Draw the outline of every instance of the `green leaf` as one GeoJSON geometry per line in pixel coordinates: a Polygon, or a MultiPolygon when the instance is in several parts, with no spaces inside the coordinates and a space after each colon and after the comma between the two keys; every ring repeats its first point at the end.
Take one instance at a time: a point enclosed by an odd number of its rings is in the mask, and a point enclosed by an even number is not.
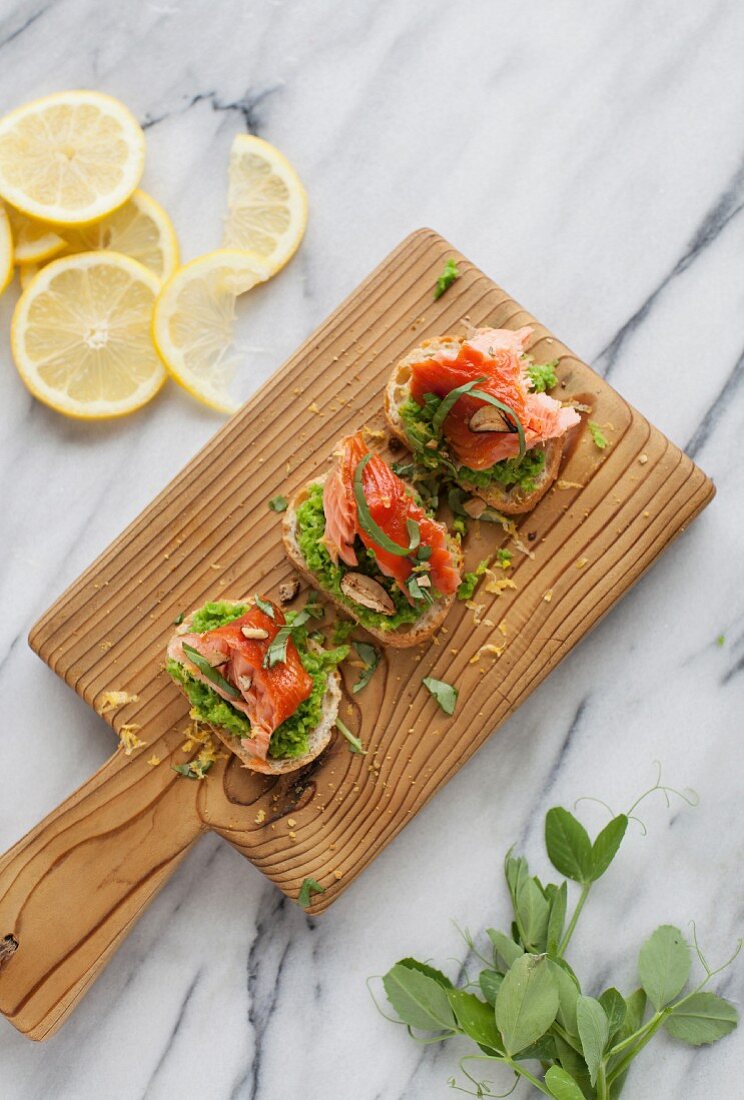
{"type": "Polygon", "coordinates": [[[355,694],[359,692],[368,685],[379,663],[381,655],[379,649],[375,646],[367,643],[354,641],[353,645],[365,666],[352,688],[352,692],[355,694]]]}
{"type": "Polygon", "coordinates": [[[319,609],[309,604],[298,613],[288,613],[287,622],[277,632],[267,650],[263,663],[263,668],[272,668],[278,663],[282,663],[286,661],[288,643],[295,629],[302,626],[312,617],[317,618],[319,609]]]}
{"type": "Polygon", "coordinates": [[[589,837],[585,829],[575,817],[562,807],[554,807],[546,814],[545,829],[545,842],[549,858],[558,871],[575,881],[585,883],[592,880],[592,849],[589,837]]]}
{"type": "Polygon", "coordinates": [[[278,495],[268,501],[268,505],[269,509],[278,513],[284,512],[288,506],[288,502],[287,498],[281,495],[278,495]]]}
{"type": "Polygon", "coordinates": [[[548,954],[554,954],[557,950],[562,938],[567,908],[567,884],[565,880],[553,894],[550,903],[550,910],[548,922],[546,948],[548,954]]]}
{"type": "Polygon", "coordinates": [[[573,1036],[578,1036],[577,1013],[577,1002],[581,991],[578,982],[570,968],[563,960],[556,960],[550,959],[550,964],[559,995],[559,1007],[557,1015],[557,1020],[566,1031],[573,1036]]]}
{"type": "Polygon", "coordinates": [[[299,893],[297,901],[299,906],[306,909],[310,905],[312,895],[316,893],[321,894],[325,893],[326,888],[324,887],[313,878],[308,877],[303,880],[299,893]]]}
{"type": "Polygon", "coordinates": [[[397,963],[383,978],[383,984],[388,999],[402,1021],[412,1027],[428,1031],[455,1028],[456,1021],[448,999],[448,991],[434,978],[416,968],[397,963]]]}
{"type": "Polygon", "coordinates": [[[424,677],[422,682],[437,701],[441,709],[448,715],[452,715],[455,711],[458,695],[458,689],[452,685],[431,677],[424,677]]]}
{"type": "Polygon", "coordinates": [[[179,626],[184,620],[185,616],[182,610],[173,621],[173,625],[179,626]]]}
{"type": "Polygon", "coordinates": [[[582,1056],[559,1036],[554,1036],[558,1059],[562,1068],[567,1071],[581,1089],[584,1096],[589,1100],[595,1100],[596,1094],[591,1084],[588,1069],[582,1056]]]}
{"type": "Polygon", "coordinates": [[[448,995],[450,1004],[454,1011],[458,1024],[467,1035],[480,1045],[496,1051],[503,1051],[503,1044],[496,1026],[493,1008],[471,993],[457,989],[451,989],[448,995]]]}
{"type": "Polygon", "coordinates": [[[600,995],[599,1001],[608,1019],[609,1033],[609,1037],[611,1040],[621,1027],[625,1019],[627,1009],[625,1000],[616,988],[610,987],[600,995]]]}
{"type": "Polygon", "coordinates": [[[739,1017],[738,1012],[733,1004],[711,992],[698,992],[693,994],[678,1006],[674,1006],[663,1024],[667,1032],[675,1038],[695,1046],[712,1043],[730,1033],[737,1025],[739,1017]]]}
{"type": "Polygon", "coordinates": [[[441,971],[427,964],[410,957],[399,960],[398,965],[417,970],[435,980],[445,989],[453,989],[454,987],[450,979],[441,971]]]}
{"type": "Polygon", "coordinates": [[[584,1100],[584,1094],[574,1079],[563,1069],[553,1065],[548,1070],[545,1076],[545,1083],[555,1100],[584,1100]]]}
{"type": "Polygon", "coordinates": [[[534,1043],[520,1051],[515,1057],[516,1060],[522,1061],[535,1059],[541,1061],[553,1061],[556,1057],[556,1049],[553,1034],[547,1033],[534,1043]]]}
{"type": "Polygon", "coordinates": [[[460,275],[456,261],[450,257],[446,262],[442,273],[437,280],[434,292],[434,299],[438,300],[460,275]]]}
{"type": "Polygon", "coordinates": [[[580,995],[577,1002],[577,1024],[586,1063],[589,1070],[591,1083],[596,1084],[597,1075],[609,1034],[609,1026],[607,1017],[601,1004],[595,998],[580,995]]]}
{"type": "Polygon", "coordinates": [[[620,1038],[627,1038],[641,1027],[646,1009],[647,999],[645,991],[640,987],[631,995],[625,999],[626,1007],[626,1015],[621,1030],[620,1038]]]}
{"type": "Polygon", "coordinates": [[[193,647],[187,643],[183,643],[183,651],[189,659],[211,683],[218,687],[232,699],[242,699],[241,692],[230,683],[193,647]]]}
{"type": "Polygon", "coordinates": [[[691,961],[689,947],[679,929],[669,925],[661,925],[641,947],[638,964],[641,983],[652,1005],[658,1011],[675,998],[684,988],[690,973],[691,961]]]}
{"type": "Polygon", "coordinates": [[[348,742],[351,753],[366,755],[367,751],[364,747],[361,739],[355,736],[337,715],[335,719],[334,724],[348,742]]]}
{"type": "Polygon", "coordinates": [[[496,1024],[502,1035],[506,1052],[513,1055],[534,1043],[549,1029],[555,1018],[559,1004],[558,991],[546,955],[524,955],[516,960],[505,977],[497,995],[495,1007],[496,1024]]]}
{"type": "Polygon", "coordinates": [[[496,962],[496,956],[500,956],[508,970],[518,958],[524,955],[524,949],[516,943],[508,936],[504,933],[489,927],[487,934],[494,948],[494,958],[496,962]]]}
{"type": "Polygon", "coordinates": [[[273,605],[256,594],[254,598],[255,605],[265,614],[271,619],[275,621],[275,611],[273,605]]]}
{"type": "Polygon", "coordinates": [[[592,881],[599,879],[605,872],[614,858],[624,837],[628,823],[627,815],[621,814],[611,820],[597,836],[592,847],[592,881]]]}
{"type": "Polygon", "coordinates": [[[517,898],[516,914],[523,930],[524,937],[529,946],[538,950],[544,950],[546,940],[549,912],[549,906],[542,891],[533,878],[527,877],[522,879],[518,889],[517,898]]]}
{"type": "Polygon", "coordinates": [[[200,780],[205,778],[207,773],[213,765],[214,761],[201,762],[198,757],[187,764],[182,764],[172,765],[172,770],[184,777],[195,780],[200,780]]]}
{"type": "Polygon", "coordinates": [[[480,988],[485,998],[490,1005],[494,1006],[498,991],[504,979],[504,975],[495,970],[485,969],[480,973],[479,980],[480,988]]]}
{"type": "Polygon", "coordinates": [[[595,445],[598,449],[603,450],[608,446],[608,442],[599,425],[592,421],[588,421],[588,426],[591,436],[595,445]]]}

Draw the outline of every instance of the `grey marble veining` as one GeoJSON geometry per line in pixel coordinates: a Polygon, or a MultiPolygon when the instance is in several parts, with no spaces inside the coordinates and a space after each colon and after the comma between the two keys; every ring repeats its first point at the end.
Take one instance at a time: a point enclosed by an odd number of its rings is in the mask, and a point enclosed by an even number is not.
{"type": "MultiPolygon", "coordinates": [[[[124,98],[148,130],[145,185],[171,212],[187,259],[219,243],[229,141],[246,127],[274,142],[293,160],[307,185],[311,208],[307,237],[295,261],[241,313],[246,344],[245,393],[255,388],[408,231],[426,223],[445,235],[587,359],[714,478],[719,494],[705,513],[323,919],[307,919],[227,845],[209,837],[193,851],[60,1033],[39,1047],[0,1023],[1,1100],[285,1100],[433,1100],[450,1095],[445,1081],[456,1069],[457,1047],[420,1048],[374,1012],[364,982],[403,955],[463,960],[466,952],[449,918],[476,931],[506,918],[500,858],[513,841],[545,871],[540,828],[547,808],[591,793],[621,808],[652,781],[657,758],[668,781],[698,790],[700,806],[646,804],[647,837],[634,829],[583,916],[573,957],[580,974],[632,989],[637,947],[657,923],[694,921],[711,958],[724,958],[744,928],[741,732],[744,675],[743,502],[738,454],[744,418],[744,275],[743,14],[739,5],[721,2],[489,0],[380,3],[288,0],[0,2],[0,110],[56,89],[91,85],[124,98]]],[[[0,796],[0,849],[5,849],[107,758],[112,742],[104,725],[27,650],[24,637],[35,618],[218,428],[220,420],[170,387],[145,411],[121,423],[84,426],[64,421],[32,400],[14,374],[6,335],[0,343],[0,455],[2,756],[14,769],[0,796]]],[[[632,1100],[740,1097],[744,1031],[711,1049],[691,1050],[661,1038],[639,1058],[626,1089],[632,1100]]],[[[718,988],[742,1003],[744,963],[723,976],[718,988]]],[[[0,299],[0,332],[7,333],[16,291],[0,299]]],[[[603,823],[601,809],[585,802],[582,811],[594,830],[603,823]]]]}

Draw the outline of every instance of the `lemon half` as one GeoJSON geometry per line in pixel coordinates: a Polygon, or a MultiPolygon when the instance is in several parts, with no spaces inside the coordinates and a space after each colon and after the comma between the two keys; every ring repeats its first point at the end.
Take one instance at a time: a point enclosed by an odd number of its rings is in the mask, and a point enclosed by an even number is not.
{"type": "Polygon", "coordinates": [[[126,415],[152,399],[167,378],[151,339],[152,308],[161,283],[154,274],[131,258],[112,252],[91,252],[65,257],[51,262],[34,277],[18,301],[12,321],[11,342],[15,364],[28,389],[41,401],[69,417],[96,419],[126,415]]]}
{"type": "Polygon", "coordinates": [[[45,97],[20,107],[0,119],[0,195],[24,214],[41,220],[68,225],[84,224],[104,216],[123,204],[136,188],[144,168],[145,146],[144,133],[135,118],[124,105],[112,97],[94,91],[68,91],[45,97]]]}
{"type": "Polygon", "coordinates": [[[223,243],[225,247],[248,250],[262,256],[274,274],[285,265],[297,249],[304,234],[307,221],[307,197],[300,179],[292,165],[273,145],[252,135],[240,134],[235,137],[231,148],[228,179],[228,212],[225,224],[223,243]]]}
{"type": "Polygon", "coordinates": [[[218,411],[232,413],[240,406],[230,395],[229,387],[237,367],[238,356],[233,344],[233,329],[236,297],[270,277],[273,272],[261,256],[244,251],[223,249],[202,255],[179,269],[164,285],[157,300],[153,316],[153,335],[156,346],[169,372],[191,395],[218,411]]]}
{"type": "Polygon", "coordinates": [[[12,278],[13,273],[14,253],[11,229],[5,207],[0,202],[0,294],[6,289],[12,278]]]}

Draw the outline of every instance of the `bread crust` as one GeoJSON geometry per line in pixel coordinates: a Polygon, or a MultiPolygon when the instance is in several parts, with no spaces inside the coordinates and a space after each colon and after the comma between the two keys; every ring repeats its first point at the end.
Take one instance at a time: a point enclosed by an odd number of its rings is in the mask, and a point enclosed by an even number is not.
{"type": "MultiPolygon", "coordinates": [[[[281,775],[296,771],[306,767],[322,753],[331,741],[341,699],[341,677],[336,669],[329,674],[322,707],[322,720],[310,736],[310,749],[301,757],[261,761],[243,747],[239,739],[226,730],[211,723],[202,722],[222,744],[238,757],[246,768],[264,775],[281,775]]],[[[188,633],[195,609],[183,621],[174,635],[188,633]]],[[[235,605],[246,605],[254,602],[249,598],[242,600],[223,598],[219,602],[235,605]]],[[[178,688],[187,697],[183,685],[177,684],[178,688]]],[[[311,648],[322,649],[310,641],[311,648]]]]}
{"type": "MultiPolygon", "coordinates": [[[[312,585],[321,592],[347,616],[355,620],[371,635],[382,644],[398,648],[412,647],[428,640],[444,621],[454,601],[456,593],[446,597],[441,597],[427,609],[417,623],[407,624],[392,631],[386,631],[360,623],[351,606],[324,588],[307,564],[298,543],[297,536],[297,509],[307,499],[311,485],[325,483],[325,475],[315,479],[299,490],[289,504],[283,516],[283,541],[287,555],[298,572],[312,585]]],[[[459,570],[462,565],[462,552],[458,542],[448,535],[448,545],[459,570]]]]}
{"type": "MultiPolygon", "coordinates": [[[[543,447],[546,457],[546,462],[533,490],[527,493],[518,486],[508,490],[496,485],[486,488],[480,488],[464,480],[458,482],[463,489],[481,498],[490,506],[507,515],[517,515],[531,511],[550,488],[558,476],[566,437],[546,441],[543,447]]],[[[385,390],[385,414],[391,432],[410,450],[410,445],[399,410],[410,396],[411,365],[425,358],[433,357],[441,350],[458,346],[467,338],[463,335],[458,336],[449,335],[425,341],[397,364],[392,373],[385,390]]]]}

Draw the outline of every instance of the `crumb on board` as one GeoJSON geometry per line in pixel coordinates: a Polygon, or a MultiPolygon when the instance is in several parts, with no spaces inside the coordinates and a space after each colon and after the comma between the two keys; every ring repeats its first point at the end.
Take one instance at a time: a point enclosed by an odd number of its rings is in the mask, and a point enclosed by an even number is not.
{"type": "Polygon", "coordinates": [[[470,664],[478,664],[482,655],[490,655],[497,659],[503,654],[506,648],[506,642],[499,645],[488,643],[482,645],[470,660],[470,664]]]}
{"type": "Polygon", "coordinates": [[[581,489],[585,487],[584,483],[577,482],[563,479],[559,479],[554,483],[559,490],[567,490],[575,488],[581,489]]]}
{"type": "Polygon", "coordinates": [[[138,695],[123,691],[107,691],[102,694],[99,710],[99,714],[103,715],[119,708],[129,703],[138,701],[138,695]]]}
{"type": "Polygon", "coordinates": [[[639,464],[644,465],[648,462],[648,456],[646,453],[642,453],[639,457],[638,462],[639,460],[639,464]]]}
{"type": "Polygon", "coordinates": [[[122,724],[119,730],[119,747],[124,751],[125,755],[130,756],[135,749],[145,746],[146,743],[137,736],[137,731],[142,727],[136,723],[122,724]]]}
{"type": "Polygon", "coordinates": [[[553,594],[553,589],[548,589],[543,596],[543,600],[548,603],[552,600],[553,594]]]}
{"type": "Polygon", "coordinates": [[[160,757],[154,754],[147,760],[147,764],[152,767],[156,767],[162,762],[160,757]]]}
{"type": "Polygon", "coordinates": [[[295,819],[293,818],[288,818],[287,821],[287,825],[291,828],[292,828],[297,824],[295,819]]]}
{"type": "Polygon", "coordinates": [[[484,589],[487,593],[500,596],[505,589],[517,589],[516,583],[511,578],[503,576],[499,577],[490,569],[486,569],[486,573],[491,579],[486,582],[484,589]]]}
{"type": "Polygon", "coordinates": [[[578,569],[582,569],[589,563],[589,559],[585,557],[580,557],[575,563],[575,567],[578,569]]]}
{"type": "Polygon", "coordinates": [[[256,814],[253,821],[257,824],[261,824],[266,818],[266,812],[264,808],[260,808],[256,814]]]}
{"type": "Polygon", "coordinates": [[[313,401],[307,406],[309,411],[317,415],[323,415],[322,411],[318,406],[317,402],[313,401]]]}

